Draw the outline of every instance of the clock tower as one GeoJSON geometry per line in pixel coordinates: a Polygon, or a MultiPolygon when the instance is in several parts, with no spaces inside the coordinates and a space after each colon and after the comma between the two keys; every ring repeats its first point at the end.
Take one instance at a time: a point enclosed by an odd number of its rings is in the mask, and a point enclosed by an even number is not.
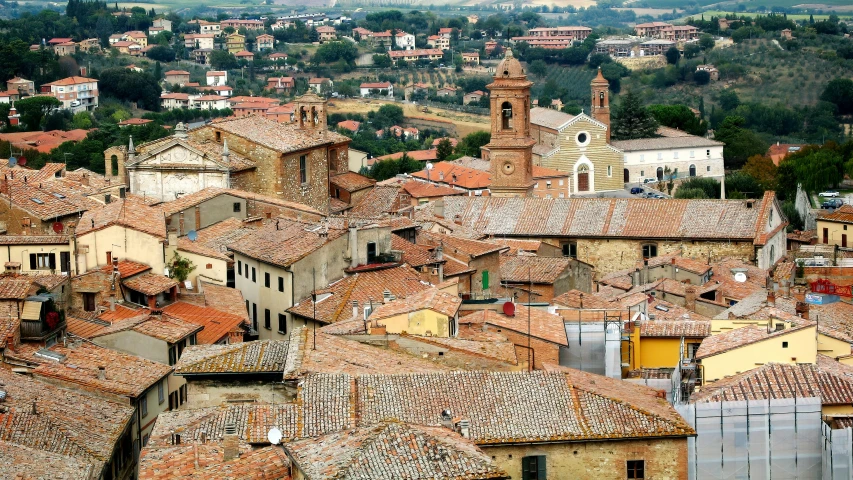
{"type": "Polygon", "coordinates": [[[534,183],[532,173],[532,148],[536,142],[530,135],[530,88],[532,84],[527,78],[519,61],[514,58],[511,50],[507,48],[505,58],[498,66],[492,83],[487,86],[491,96],[491,141],[485,148],[489,149],[490,171],[492,180],[490,191],[492,196],[505,197],[522,197],[531,195],[534,183]]]}

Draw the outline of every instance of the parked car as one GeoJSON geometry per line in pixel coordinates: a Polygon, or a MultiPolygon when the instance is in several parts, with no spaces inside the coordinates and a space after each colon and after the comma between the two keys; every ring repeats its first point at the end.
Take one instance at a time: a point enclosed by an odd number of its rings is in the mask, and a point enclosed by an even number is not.
{"type": "Polygon", "coordinates": [[[657,178],[644,178],[642,182],[642,183],[646,184],[649,183],[653,183],[659,181],[657,178]]]}
{"type": "Polygon", "coordinates": [[[822,209],[836,209],[843,205],[845,203],[840,199],[835,198],[835,199],[828,200],[822,203],[821,206],[822,209]]]}
{"type": "Polygon", "coordinates": [[[839,197],[839,192],[834,190],[826,190],[828,191],[821,192],[819,193],[819,197],[839,197]]]}
{"type": "Polygon", "coordinates": [[[630,189],[630,193],[633,194],[640,194],[644,192],[643,188],[639,187],[634,187],[630,189]]]}

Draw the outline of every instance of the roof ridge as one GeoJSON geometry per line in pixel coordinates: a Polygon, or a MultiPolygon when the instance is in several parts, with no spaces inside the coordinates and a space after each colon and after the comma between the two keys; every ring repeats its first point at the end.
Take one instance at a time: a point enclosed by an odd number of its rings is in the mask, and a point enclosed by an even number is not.
{"type": "MultiPolygon", "coordinates": [[[[571,382],[569,387],[573,390],[579,390],[592,395],[611,401],[647,416],[650,416],[660,421],[677,426],[680,429],[684,429],[685,425],[676,420],[666,418],[658,414],[639,407],[635,404],[621,399],[612,397],[602,393],[580,386],[573,382],[571,382]]],[[[692,430],[692,427],[687,426],[687,428],[692,430]]]]}

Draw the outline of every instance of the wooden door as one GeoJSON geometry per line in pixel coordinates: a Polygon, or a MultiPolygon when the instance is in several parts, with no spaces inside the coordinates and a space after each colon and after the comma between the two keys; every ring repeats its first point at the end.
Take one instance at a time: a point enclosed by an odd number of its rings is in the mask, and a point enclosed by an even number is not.
{"type": "Polygon", "coordinates": [[[589,172],[578,172],[578,192],[584,192],[589,191],[589,172]]]}

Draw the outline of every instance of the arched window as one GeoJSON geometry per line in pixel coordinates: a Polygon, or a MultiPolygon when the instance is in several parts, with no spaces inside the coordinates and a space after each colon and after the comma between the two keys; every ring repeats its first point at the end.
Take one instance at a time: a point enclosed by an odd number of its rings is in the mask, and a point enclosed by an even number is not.
{"type": "Polygon", "coordinates": [[[605,103],[605,92],[603,91],[601,91],[599,95],[599,106],[603,108],[605,103]]]}
{"type": "Polygon", "coordinates": [[[608,166],[607,169],[607,175],[608,177],[612,177],[612,166],[608,166]]]}
{"type": "Polygon", "coordinates": [[[300,113],[301,121],[300,123],[304,125],[308,120],[308,114],[307,109],[303,106],[304,107],[300,107],[300,113]]]}
{"type": "Polygon", "coordinates": [[[512,118],[513,114],[511,102],[504,102],[501,107],[502,129],[507,130],[512,128],[512,118]]]}
{"type": "Polygon", "coordinates": [[[769,262],[771,266],[775,263],[775,245],[771,245],[770,248],[770,259],[769,257],[770,262],[769,262]]]}
{"type": "Polygon", "coordinates": [[[577,167],[577,192],[585,192],[590,191],[589,176],[589,168],[587,164],[582,164],[577,167]]]}
{"type": "Polygon", "coordinates": [[[693,164],[692,163],[689,167],[689,176],[691,177],[695,177],[696,175],[696,166],[693,164]]]}
{"type": "Polygon", "coordinates": [[[657,179],[658,181],[662,181],[664,177],[664,170],[662,167],[658,167],[656,173],[657,179]]]}
{"type": "Polygon", "coordinates": [[[117,157],[114,153],[110,158],[111,172],[111,176],[117,176],[119,172],[118,163],[118,159],[117,157]]]}

